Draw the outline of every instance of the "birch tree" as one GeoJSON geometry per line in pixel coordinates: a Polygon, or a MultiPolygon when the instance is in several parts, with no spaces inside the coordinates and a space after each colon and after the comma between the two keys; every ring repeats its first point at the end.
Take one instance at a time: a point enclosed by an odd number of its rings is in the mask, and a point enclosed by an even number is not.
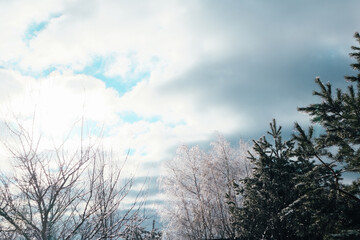
{"type": "Polygon", "coordinates": [[[180,146],[177,150],[176,157],[170,161],[166,162],[164,173],[160,181],[160,186],[166,198],[164,209],[161,209],[160,214],[165,226],[163,230],[163,235],[165,239],[201,239],[224,238],[233,237],[235,232],[231,225],[231,221],[228,207],[226,203],[226,195],[231,196],[234,201],[240,205],[240,197],[235,195],[232,185],[234,180],[241,176],[246,176],[250,173],[251,167],[249,162],[246,157],[246,153],[249,148],[244,142],[240,142],[239,148],[234,149],[230,145],[223,137],[218,136],[217,140],[211,144],[211,150],[207,152],[197,147],[180,146]]]}

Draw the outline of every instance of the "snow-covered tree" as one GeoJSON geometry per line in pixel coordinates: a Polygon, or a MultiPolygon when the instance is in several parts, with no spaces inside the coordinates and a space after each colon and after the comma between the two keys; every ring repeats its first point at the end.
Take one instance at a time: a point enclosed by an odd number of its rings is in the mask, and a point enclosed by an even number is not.
{"type": "Polygon", "coordinates": [[[147,230],[143,225],[143,223],[145,219],[140,217],[135,217],[134,221],[127,223],[121,235],[121,239],[128,240],[160,240],[162,236],[162,233],[160,229],[155,228],[155,220],[153,220],[152,228],[151,231],[147,230]]]}
{"type": "Polygon", "coordinates": [[[86,145],[84,140],[79,140],[79,147],[72,151],[66,148],[66,143],[49,149],[41,147],[41,137],[35,137],[32,131],[28,131],[20,124],[8,124],[6,128],[1,130],[8,132],[8,139],[13,139],[4,142],[5,147],[9,151],[11,158],[12,171],[0,171],[0,239],[52,240],[57,239],[120,239],[127,226],[139,224],[136,220],[140,213],[140,209],[144,206],[144,195],[140,191],[135,200],[126,205],[124,201],[129,200],[129,195],[133,185],[134,177],[128,175],[127,179],[123,177],[124,162],[112,160],[112,155],[103,151],[100,146],[89,141],[86,145]]]}
{"type": "Polygon", "coordinates": [[[165,163],[165,169],[163,175],[160,180],[160,186],[166,199],[164,206],[159,213],[164,223],[163,236],[167,239],[203,239],[226,238],[234,237],[235,231],[231,224],[231,217],[228,206],[226,203],[226,194],[237,204],[240,204],[240,197],[236,196],[232,187],[233,181],[240,176],[247,177],[250,173],[251,166],[246,156],[247,152],[250,148],[246,143],[241,142],[238,148],[232,148],[229,143],[222,136],[218,136],[217,140],[211,144],[212,148],[208,152],[201,149],[197,146],[189,148],[188,146],[181,146],[177,149],[177,153],[175,158],[165,163]]]}

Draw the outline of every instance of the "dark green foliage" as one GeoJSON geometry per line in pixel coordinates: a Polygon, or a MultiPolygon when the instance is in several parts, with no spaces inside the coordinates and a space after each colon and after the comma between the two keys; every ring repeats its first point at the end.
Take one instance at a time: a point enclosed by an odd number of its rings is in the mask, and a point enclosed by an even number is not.
{"type": "MultiPolygon", "coordinates": [[[[315,148],[324,150],[327,155],[334,160],[341,163],[345,163],[344,170],[359,172],[360,170],[360,150],[359,146],[360,142],[360,73],[356,76],[347,76],[344,78],[350,81],[347,92],[342,92],[341,88],[336,90],[336,95],[333,97],[331,84],[327,82],[326,87],[317,77],[316,82],[319,86],[321,91],[315,91],[314,95],[320,96],[322,102],[298,109],[301,111],[307,112],[312,118],[313,122],[320,124],[326,132],[317,139],[315,148]],[[336,155],[327,150],[328,147],[334,147],[339,147],[336,155]]],[[[349,55],[353,57],[357,60],[357,63],[351,64],[354,70],[360,71],[360,48],[356,47],[351,48],[356,51],[349,55]]],[[[355,32],[355,37],[358,42],[360,42],[360,35],[355,32]]]]}
{"type": "Polygon", "coordinates": [[[254,148],[255,154],[250,154],[250,158],[255,166],[253,176],[242,180],[240,184],[235,184],[235,188],[238,192],[243,194],[243,205],[239,209],[231,204],[234,218],[234,224],[238,230],[238,239],[322,239],[324,234],[331,231],[335,227],[337,219],[336,214],[329,219],[328,217],[334,207],[337,203],[335,187],[335,183],[324,168],[320,168],[313,163],[307,155],[298,155],[302,146],[297,146],[293,140],[287,141],[282,141],[281,134],[281,127],[278,128],[274,119],[269,133],[273,141],[270,142],[264,137],[257,141],[254,141],[254,148]]]}
{"type": "MultiPolygon", "coordinates": [[[[321,102],[312,105],[298,109],[307,113],[312,117],[312,122],[322,127],[324,133],[314,138],[314,129],[312,125],[307,132],[296,122],[295,127],[295,133],[290,141],[281,141],[281,127],[277,127],[275,120],[270,124],[271,130],[268,134],[272,137],[271,143],[264,137],[254,143],[255,154],[249,154],[254,165],[253,176],[233,184],[237,193],[243,195],[243,204],[240,208],[229,202],[233,215],[233,223],[237,230],[238,239],[360,239],[360,128],[360,73],[355,76],[346,76],[345,79],[349,81],[347,90],[336,89],[335,95],[330,83],[324,84],[317,77],[315,81],[321,89],[313,94],[321,98],[321,102]],[[345,185],[342,181],[344,171],[357,174],[358,178],[351,184],[345,185]]],[[[355,70],[360,72],[360,47],[351,47],[355,51],[349,55],[358,61],[350,66],[355,70]]],[[[360,36],[357,32],[354,37],[360,44],[360,36]]]]}
{"type": "MultiPolygon", "coordinates": [[[[360,217],[360,206],[355,195],[350,194],[353,191],[349,191],[349,186],[342,185],[340,181],[342,178],[341,176],[342,170],[335,168],[335,162],[328,158],[325,159],[327,151],[316,147],[316,142],[318,142],[318,138],[312,139],[312,128],[311,126],[308,135],[296,122],[295,127],[297,133],[293,135],[293,139],[297,144],[296,156],[300,159],[305,158],[319,160],[315,168],[322,172],[318,176],[319,180],[323,182],[318,189],[312,192],[316,198],[310,203],[314,204],[311,211],[315,213],[315,217],[316,223],[319,218],[325,217],[324,221],[332,222],[332,226],[329,231],[323,232],[323,239],[357,239],[356,235],[360,233],[355,229],[359,229],[360,217]],[[328,207],[328,209],[322,217],[316,212],[318,209],[318,204],[328,207]],[[346,238],[339,238],[345,232],[346,238]],[[316,196],[319,191],[323,193],[316,196]],[[337,236],[337,238],[332,238],[332,236],[337,236]],[[325,184],[327,183],[331,183],[331,185],[325,184]],[[352,237],[351,234],[355,234],[352,237]]],[[[304,174],[299,176],[307,186],[311,186],[314,176],[311,174],[304,174]]]]}
{"type": "MultiPolygon", "coordinates": [[[[337,229],[338,233],[329,239],[356,239],[360,232],[360,182],[359,178],[360,174],[360,73],[355,76],[346,76],[345,79],[349,81],[346,93],[337,88],[335,96],[332,92],[332,87],[330,83],[324,84],[317,77],[315,81],[320,86],[320,91],[315,91],[314,95],[319,96],[322,102],[298,109],[309,114],[312,118],[313,123],[318,124],[323,128],[324,133],[317,137],[314,142],[309,141],[307,136],[297,123],[295,126],[298,133],[294,135],[294,138],[300,145],[305,146],[302,150],[303,154],[315,157],[319,161],[323,167],[327,169],[332,176],[335,182],[337,191],[342,197],[342,203],[337,207],[341,209],[342,218],[337,229]],[[351,172],[357,175],[357,179],[350,185],[341,184],[342,174],[346,172],[351,172]]],[[[358,61],[350,66],[355,70],[360,72],[360,48],[352,46],[354,52],[349,55],[358,61]]],[[[356,40],[360,43],[360,35],[355,33],[356,40]]]]}

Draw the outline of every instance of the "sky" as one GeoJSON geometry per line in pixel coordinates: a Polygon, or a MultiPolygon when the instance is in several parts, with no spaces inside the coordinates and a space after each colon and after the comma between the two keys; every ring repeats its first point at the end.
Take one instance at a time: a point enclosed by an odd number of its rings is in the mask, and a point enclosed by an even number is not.
{"type": "MultiPolygon", "coordinates": [[[[174,157],[177,146],[184,144],[207,144],[214,140],[217,131],[221,133],[234,144],[241,139],[246,140],[257,139],[266,133],[270,122],[274,117],[289,135],[295,121],[305,125],[309,123],[309,117],[297,111],[297,107],[305,106],[317,100],[311,95],[316,86],[313,79],[318,76],[325,82],[329,81],[336,87],[345,87],[344,75],[353,73],[349,66],[352,61],[348,56],[351,45],[356,44],[353,37],[354,33],[360,30],[359,0],[300,1],[212,0],[156,0],[152,1],[142,0],[129,1],[63,0],[32,1],[20,0],[0,1],[0,120],[7,121],[18,117],[27,127],[31,122],[32,116],[36,116],[37,128],[45,139],[54,142],[75,141],[78,129],[73,126],[85,118],[86,133],[96,135],[100,133],[104,146],[121,154],[129,153],[130,172],[135,171],[140,180],[150,176],[152,180],[149,201],[160,204],[163,196],[156,191],[156,178],[161,174],[160,167],[163,162],[174,157]]],[[[6,153],[0,151],[1,166],[5,166],[6,153]]]]}

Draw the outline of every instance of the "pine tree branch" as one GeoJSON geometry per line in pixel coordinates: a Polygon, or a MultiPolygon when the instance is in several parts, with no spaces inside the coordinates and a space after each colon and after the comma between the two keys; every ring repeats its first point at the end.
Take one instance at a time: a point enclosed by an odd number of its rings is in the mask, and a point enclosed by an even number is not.
{"type": "Polygon", "coordinates": [[[332,175],[334,176],[336,185],[336,189],[341,193],[360,203],[360,199],[354,195],[340,188],[339,184],[339,180],[338,176],[334,170],[335,169],[331,168],[328,164],[326,164],[316,153],[315,156],[323,165],[324,166],[331,171],[332,175]]]}

